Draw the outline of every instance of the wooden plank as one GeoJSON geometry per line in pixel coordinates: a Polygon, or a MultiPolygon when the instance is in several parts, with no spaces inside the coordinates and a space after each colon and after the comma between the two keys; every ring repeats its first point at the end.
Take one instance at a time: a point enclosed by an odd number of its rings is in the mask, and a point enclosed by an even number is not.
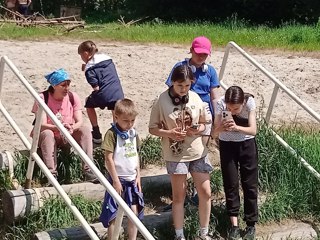
{"type": "MultiPolygon", "coordinates": [[[[79,240],[77,239],[86,240],[90,240],[90,238],[82,227],[78,226],[74,227],[62,229],[56,229],[48,231],[43,231],[35,234],[33,239],[36,240],[45,240],[60,239],[79,240]]],[[[107,228],[103,228],[105,227],[100,223],[89,224],[92,228],[97,234],[100,240],[101,239],[107,239],[107,228]]],[[[122,231],[123,233],[123,228],[122,231]]]]}
{"type": "MultiPolygon", "coordinates": [[[[38,211],[42,207],[45,200],[53,196],[57,196],[59,194],[54,187],[45,187],[41,188],[37,188],[20,190],[9,190],[5,191],[2,195],[3,212],[4,218],[8,223],[12,223],[33,212],[38,211]]],[[[86,183],[81,183],[66,185],[62,185],[62,188],[70,195],[76,195],[80,194],[85,198],[91,200],[103,200],[105,191],[105,187],[100,184],[96,184],[85,182],[86,183]]]]}
{"type": "MultiPolygon", "coordinates": [[[[56,229],[47,231],[43,231],[35,234],[33,240],[47,240],[60,239],[79,240],[77,239],[86,240],[90,240],[90,239],[86,232],[80,227],[74,227],[62,229],[56,229]]],[[[171,224],[172,220],[172,216],[171,212],[164,212],[160,213],[156,213],[145,216],[142,222],[150,231],[166,223],[171,224]]],[[[107,239],[107,229],[100,223],[89,224],[97,234],[100,239],[107,239]]],[[[124,230],[127,226],[127,218],[125,218],[123,226],[120,230],[120,236],[122,236],[124,230]]]]}

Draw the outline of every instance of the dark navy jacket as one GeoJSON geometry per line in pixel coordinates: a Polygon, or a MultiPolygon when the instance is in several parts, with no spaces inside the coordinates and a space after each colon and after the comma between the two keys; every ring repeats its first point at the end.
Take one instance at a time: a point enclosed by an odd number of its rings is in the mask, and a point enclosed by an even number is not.
{"type": "Polygon", "coordinates": [[[114,64],[111,58],[106,60],[102,61],[91,66],[85,71],[85,75],[88,83],[93,87],[99,86],[99,90],[95,93],[95,97],[99,99],[99,102],[104,103],[108,103],[117,101],[124,98],[124,93],[114,64]]]}
{"type": "MultiPolygon", "coordinates": [[[[123,189],[123,196],[122,196],[125,201],[130,208],[133,204],[137,204],[137,209],[138,213],[137,215],[140,220],[142,220],[144,216],[144,202],[143,195],[138,189],[135,183],[135,181],[126,181],[120,178],[120,181],[122,185],[123,189]]],[[[102,222],[103,226],[107,228],[110,224],[111,221],[115,219],[117,214],[118,206],[116,202],[108,192],[106,191],[102,208],[101,214],[99,220],[102,222]]],[[[112,184],[112,180],[113,179],[109,178],[110,183],[112,184]]]]}

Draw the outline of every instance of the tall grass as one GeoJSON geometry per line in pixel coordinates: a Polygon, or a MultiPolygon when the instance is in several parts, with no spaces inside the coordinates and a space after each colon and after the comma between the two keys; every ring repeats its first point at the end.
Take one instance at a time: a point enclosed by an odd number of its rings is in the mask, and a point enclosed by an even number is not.
{"type": "Polygon", "coordinates": [[[162,155],[161,142],[160,138],[151,136],[152,135],[148,135],[142,142],[139,152],[140,162],[140,167],[142,168],[146,168],[146,166],[151,164],[156,165],[164,165],[164,161],[162,161],[162,155]]]}
{"type": "MultiPolygon", "coordinates": [[[[265,193],[267,197],[266,201],[260,209],[260,217],[261,221],[280,220],[286,218],[297,218],[301,219],[305,218],[320,219],[320,181],[314,176],[302,165],[298,159],[289,153],[276,141],[271,132],[264,124],[261,124],[257,140],[259,147],[259,173],[260,187],[261,191],[265,193]]],[[[288,144],[296,150],[298,154],[302,157],[319,172],[320,168],[319,155],[320,157],[320,136],[319,129],[308,129],[295,126],[283,127],[276,130],[288,144]]]]}
{"type": "MultiPolygon", "coordinates": [[[[33,235],[38,232],[48,230],[54,229],[58,228],[59,229],[71,227],[80,225],[79,221],[75,218],[71,211],[66,205],[64,201],[59,197],[54,197],[45,201],[44,206],[37,212],[33,213],[14,225],[15,226],[7,226],[3,231],[3,235],[0,239],[7,240],[17,239],[26,240],[33,239],[33,235]]],[[[86,220],[90,223],[97,222],[101,211],[101,201],[91,201],[85,200],[82,196],[78,195],[79,196],[72,196],[71,199],[74,204],[79,210],[86,220]]]]}
{"type": "Polygon", "coordinates": [[[144,23],[132,25],[129,28],[118,23],[98,24],[87,24],[84,30],[80,29],[70,32],[66,32],[64,28],[58,27],[45,28],[37,27],[23,27],[10,24],[4,24],[1,29],[0,34],[0,39],[46,40],[61,39],[91,39],[125,41],[144,43],[187,44],[189,45],[193,38],[198,35],[204,35],[210,38],[214,46],[223,47],[230,41],[234,41],[243,47],[250,47],[264,49],[277,49],[299,51],[320,51],[320,24],[312,25],[301,25],[293,23],[289,23],[285,24],[281,27],[273,28],[263,25],[259,26],[252,26],[247,23],[232,17],[224,23],[217,24],[208,22],[190,23],[181,24],[183,23],[170,24],[152,21],[144,23]]]}

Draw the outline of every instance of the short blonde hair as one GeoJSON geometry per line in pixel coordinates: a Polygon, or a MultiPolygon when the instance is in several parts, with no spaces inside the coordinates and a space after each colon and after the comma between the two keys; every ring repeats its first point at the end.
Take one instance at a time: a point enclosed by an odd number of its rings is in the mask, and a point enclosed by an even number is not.
{"type": "Polygon", "coordinates": [[[138,113],[135,106],[134,102],[132,100],[125,98],[121,100],[118,100],[115,105],[114,111],[115,115],[119,115],[117,116],[124,114],[132,116],[134,116],[134,117],[138,115],[138,113]]]}

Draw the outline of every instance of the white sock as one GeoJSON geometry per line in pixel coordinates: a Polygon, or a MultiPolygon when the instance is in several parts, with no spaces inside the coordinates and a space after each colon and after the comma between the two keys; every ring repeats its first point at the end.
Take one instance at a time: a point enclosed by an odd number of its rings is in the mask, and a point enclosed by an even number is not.
{"type": "Polygon", "coordinates": [[[208,227],[201,228],[200,226],[200,236],[207,236],[209,231],[208,228],[208,227]]]}
{"type": "Polygon", "coordinates": [[[177,238],[180,237],[185,238],[184,235],[183,229],[175,229],[175,233],[177,238]]]}

